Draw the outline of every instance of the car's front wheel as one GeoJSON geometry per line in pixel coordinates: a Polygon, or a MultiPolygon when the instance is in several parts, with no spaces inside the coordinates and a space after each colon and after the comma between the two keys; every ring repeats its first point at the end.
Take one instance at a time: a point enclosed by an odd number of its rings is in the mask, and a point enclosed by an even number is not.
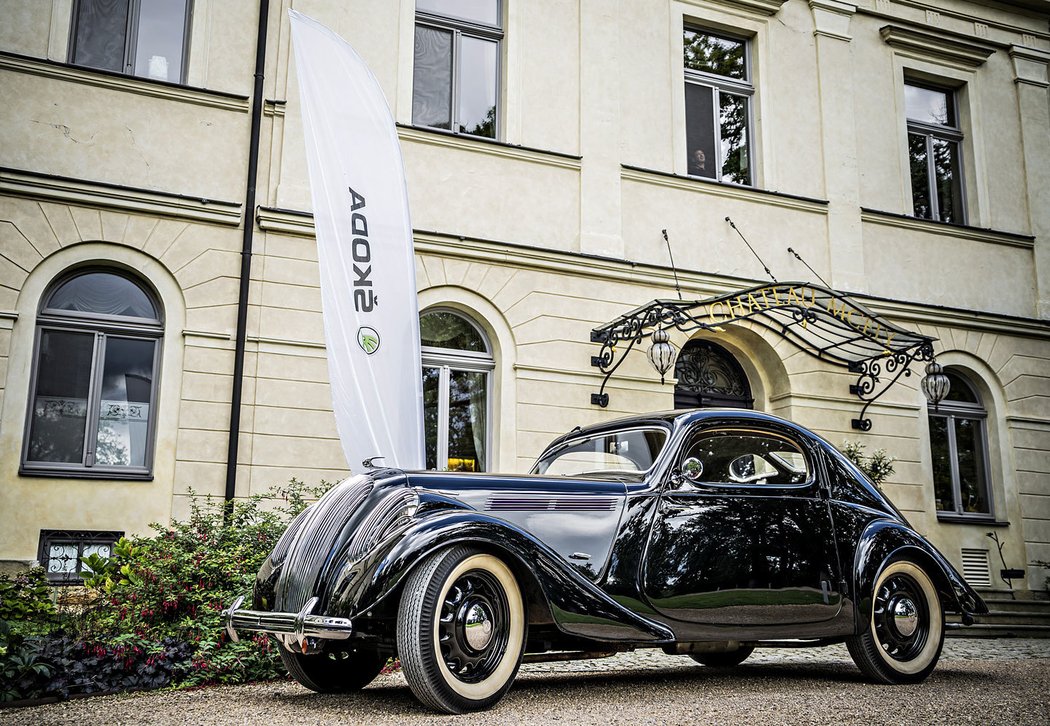
{"type": "Polygon", "coordinates": [[[914,563],[901,560],[887,565],[878,577],[873,591],[871,616],[867,627],[859,634],[847,639],[847,647],[855,663],[866,676],[881,683],[917,683],[925,680],[935,667],[943,645],[944,633],[944,615],[936,588],[924,570],[914,563]]]}
{"type": "Polygon", "coordinates": [[[398,615],[397,644],[403,672],[412,691],[422,703],[436,710],[451,713],[483,710],[496,704],[510,687],[519,667],[524,649],[526,622],[521,590],[511,569],[499,558],[469,547],[459,546],[433,555],[422,563],[406,580],[398,615]]]}
{"type": "Polygon", "coordinates": [[[282,647],[279,648],[282,660],[290,675],[302,685],[312,690],[322,693],[346,693],[359,690],[373,681],[387,662],[387,657],[371,650],[350,648],[335,645],[318,654],[306,655],[290,652],[282,647]]]}

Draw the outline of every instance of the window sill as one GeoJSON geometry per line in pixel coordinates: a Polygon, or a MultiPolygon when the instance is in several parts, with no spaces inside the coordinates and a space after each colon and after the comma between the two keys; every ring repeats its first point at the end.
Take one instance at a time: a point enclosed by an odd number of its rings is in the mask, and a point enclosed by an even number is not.
{"type": "Polygon", "coordinates": [[[923,231],[965,239],[1033,250],[1035,242],[1034,236],[995,230],[920,218],[911,216],[861,207],[861,221],[888,226],[923,231]]]}
{"type": "Polygon", "coordinates": [[[0,51],[0,69],[23,73],[170,100],[241,112],[249,111],[248,96],[190,86],[124,74],[0,51]]]}
{"type": "Polygon", "coordinates": [[[1009,527],[1009,521],[1000,521],[991,516],[967,516],[950,513],[945,513],[937,512],[937,518],[938,522],[948,524],[960,524],[979,525],[985,527],[1009,527]]]}
{"type": "Polygon", "coordinates": [[[19,476],[37,478],[62,479],[107,480],[152,482],[154,478],[152,472],[126,472],[110,470],[93,470],[85,469],[69,470],[33,468],[22,466],[19,470],[19,476]]]}
{"type": "Polygon", "coordinates": [[[398,134],[402,140],[408,140],[432,145],[500,156],[578,170],[580,169],[582,157],[565,153],[511,144],[493,139],[465,134],[458,134],[441,129],[413,125],[397,124],[398,134]]]}
{"type": "Polygon", "coordinates": [[[621,165],[621,177],[633,181],[655,184],[691,191],[700,191],[737,199],[747,199],[753,201],[823,214],[827,214],[829,201],[814,198],[717,181],[701,177],[683,175],[628,165],[621,165]]]}

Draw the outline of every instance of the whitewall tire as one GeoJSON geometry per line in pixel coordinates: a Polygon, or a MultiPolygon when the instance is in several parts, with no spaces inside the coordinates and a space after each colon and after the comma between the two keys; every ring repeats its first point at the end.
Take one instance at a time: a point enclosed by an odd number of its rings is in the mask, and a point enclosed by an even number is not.
{"type": "Polygon", "coordinates": [[[521,590],[512,571],[500,558],[469,547],[459,546],[430,556],[407,578],[398,614],[397,643],[403,672],[415,696],[425,705],[442,712],[457,713],[487,709],[499,701],[510,688],[521,661],[525,645],[526,619],[521,590]]]}

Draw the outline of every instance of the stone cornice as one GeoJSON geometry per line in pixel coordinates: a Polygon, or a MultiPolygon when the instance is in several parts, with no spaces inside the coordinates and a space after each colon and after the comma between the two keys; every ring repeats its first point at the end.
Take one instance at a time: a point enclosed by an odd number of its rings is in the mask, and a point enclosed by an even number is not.
{"type": "Polygon", "coordinates": [[[256,220],[260,228],[265,231],[312,238],[316,235],[312,213],[279,208],[259,207],[256,213],[256,220]]]}
{"type": "Polygon", "coordinates": [[[880,35],[886,43],[896,50],[906,52],[912,57],[923,59],[932,58],[950,62],[968,69],[977,69],[997,50],[997,45],[990,42],[980,42],[946,31],[938,31],[922,30],[902,25],[889,24],[880,28],[880,35]]]}
{"type": "Polygon", "coordinates": [[[402,142],[407,141],[473,153],[505,158],[579,171],[581,167],[581,157],[554,151],[538,149],[442,131],[398,124],[397,130],[399,138],[402,142]]]}
{"type": "Polygon", "coordinates": [[[776,15],[787,0],[683,0],[688,4],[701,6],[704,5],[719,5],[753,14],[769,17],[776,15]]]}
{"type": "Polygon", "coordinates": [[[826,215],[828,204],[826,200],[816,199],[774,191],[723,183],[715,181],[626,165],[621,165],[621,179],[693,192],[758,203],[826,215]]]}
{"type": "Polygon", "coordinates": [[[1036,244],[1033,236],[982,228],[958,225],[923,219],[910,216],[870,209],[861,208],[861,218],[863,222],[930,233],[940,236],[948,236],[968,240],[1020,248],[1031,250],[1036,244]]]}
{"type": "Polygon", "coordinates": [[[83,206],[235,226],[240,223],[242,204],[105,183],[43,174],[0,167],[0,194],[26,198],[41,199],[83,206]]]}
{"type": "Polygon", "coordinates": [[[25,56],[0,51],[0,69],[126,92],[146,96],[245,113],[249,111],[248,97],[234,94],[148,79],[25,56]]]}

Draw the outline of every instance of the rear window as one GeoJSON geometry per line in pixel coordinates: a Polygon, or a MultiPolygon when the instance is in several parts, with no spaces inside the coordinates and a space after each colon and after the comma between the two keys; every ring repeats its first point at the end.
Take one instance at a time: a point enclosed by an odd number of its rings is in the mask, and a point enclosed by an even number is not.
{"type": "Polygon", "coordinates": [[[607,432],[602,434],[574,439],[564,443],[543,455],[534,466],[533,473],[538,474],[570,476],[583,474],[620,473],[640,473],[648,471],[652,467],[667,441],[667,431],[663,429],[636,429],[624,431],[607,432]]]}

